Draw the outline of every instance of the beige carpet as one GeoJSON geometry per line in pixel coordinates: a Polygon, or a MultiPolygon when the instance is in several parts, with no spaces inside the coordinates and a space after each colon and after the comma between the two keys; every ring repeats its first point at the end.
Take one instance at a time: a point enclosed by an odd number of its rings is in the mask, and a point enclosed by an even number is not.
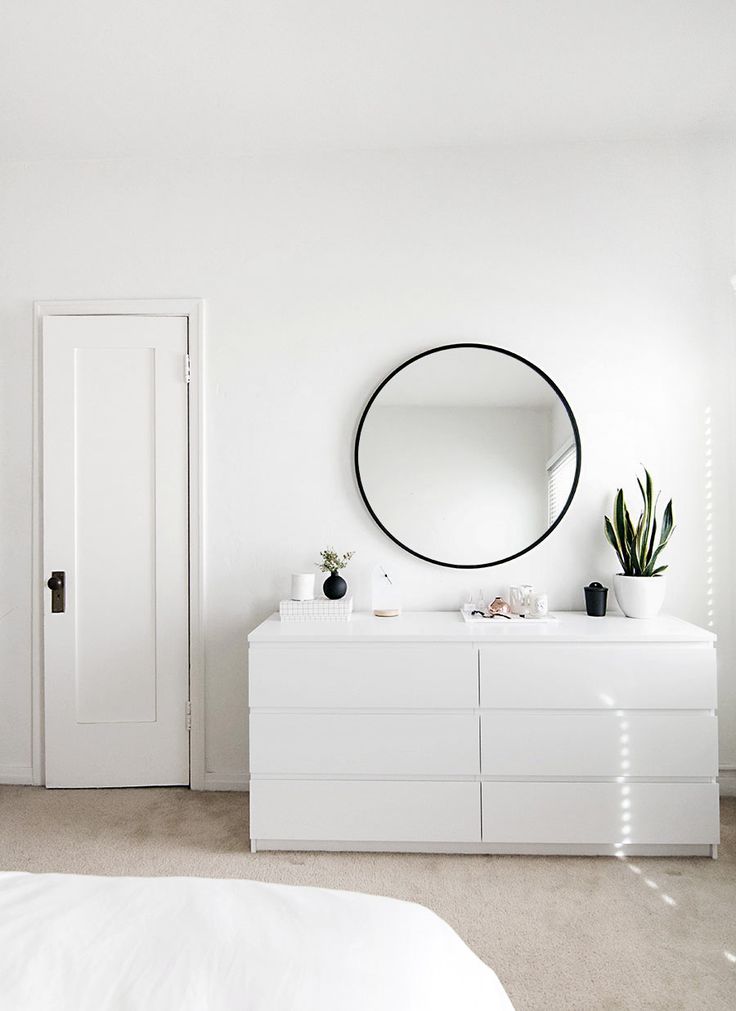
{"type": "Polygon", "coordinates": [[[249,853],[247,794],[194,793],[181,789],[55,791],[25,787],[0,787],[0,869],[119,875],[189,875],[248,878],[266,881],[340,888],[398,897],[427,905],[450,923],[477,954],[497,971],[518,1011],[593,1009],[736,1009],[736,800],[723,801],[721,859],[666,859],[556,858],[364,854],[249,853]]]}

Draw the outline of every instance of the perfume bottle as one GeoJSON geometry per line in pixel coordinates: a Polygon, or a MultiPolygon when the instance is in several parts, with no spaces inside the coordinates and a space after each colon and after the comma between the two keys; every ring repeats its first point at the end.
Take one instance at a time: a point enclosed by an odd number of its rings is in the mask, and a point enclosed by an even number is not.
{"type": "Polygon", "coordinates": [[[529,583],[516,586],[511,586],[509,590],[509,598],[512,612],[518,615],[525,616],[531,611],[533,588],[529,583]]]}

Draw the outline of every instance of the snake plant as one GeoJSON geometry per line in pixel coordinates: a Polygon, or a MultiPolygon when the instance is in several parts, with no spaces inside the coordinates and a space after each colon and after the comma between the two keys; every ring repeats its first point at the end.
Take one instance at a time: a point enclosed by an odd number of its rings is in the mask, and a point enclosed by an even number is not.
{"type": "Polygon", "coordinates": [[[657,505],[659,500],[659,493],[654,497],[652,477],[646,469],[644,483],[637,477],[637,481],[643,500],[643,507],[635,526],[632,521],[622,489],[618,489],[613,504],[613,518],[605,517],[605,531],[607,539],[614,549],[622,566],[622,573],[627,576],[659,576],[667,569],[666,565],[657,565],[660,554],[668,543],[674,530],[672,499],[667,505],[662,516],[658,539],[657,505]]]}

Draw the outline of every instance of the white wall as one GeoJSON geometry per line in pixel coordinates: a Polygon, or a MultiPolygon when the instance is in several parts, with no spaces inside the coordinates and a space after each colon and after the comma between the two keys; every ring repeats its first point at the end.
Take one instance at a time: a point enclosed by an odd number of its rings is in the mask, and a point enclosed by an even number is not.
{"type": "Polygon", "coordinates": [[[482,576],[491,591],[525,580],[548,590],[553,608],[582,607],[582,585],[595,577],[610,583],[615,561],[602,535],[602,514],[619,482],[632,490],[634,470],[643,460],[675,503],[678,528],[672,543],[668,610],[703,624],[712,616],[724,644],[721,656],[722,764],[736,766],[736,687],[734,683],[733,554],[729,531],[734,460],[733,376],[734,160],[724,148],[600,144],[556,149],[516,148],[489,153],[346,154],[308,160],[225,160],[210,163],[115,161],[6,164],[0,167],[0,329],[3,355],[0,554],[3,661],[0,685],[0,774],[30,766],[31,304],[37,298],[204,296],[207,300],[208,494],[207,765],[215,781],[244,775],[246,766],[246,631],[272,611],[292,572],[305,570],[325,544],[358,551],[347,572],[360,604],[368,605],[371,567],[384,560],[400,580],[407,608],[454,608],[469,584],[468,574],[433,567],[399,551],[373,524],[360,502],[352,476],[351,443],[358,416],[374,385],[395,365],[420,349],[458,339],[502,344],[538,363],[561,386],[578,418],[584,447],[580,492],[559,530],[533,553],[482,576]],[[712,578],[707,571],[706,510],[714,511],[712,578]],[[706,452],[713,452],[713,498],[706,500],[706,452]],[[706,409],[712,413],[712,442],[706,443],[706,409]]]}

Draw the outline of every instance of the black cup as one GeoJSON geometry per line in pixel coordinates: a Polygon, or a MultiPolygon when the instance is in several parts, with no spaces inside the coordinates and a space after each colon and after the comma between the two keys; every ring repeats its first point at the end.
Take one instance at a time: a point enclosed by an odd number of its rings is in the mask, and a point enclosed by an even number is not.
{"type": "Polygon", "coordinates": [[[605,616],[606,612],[608,588],[597,582],[591,582],[591,584],[584,587],[586,605],[586,609],[588,616],[601,617],[605,616]]]}

